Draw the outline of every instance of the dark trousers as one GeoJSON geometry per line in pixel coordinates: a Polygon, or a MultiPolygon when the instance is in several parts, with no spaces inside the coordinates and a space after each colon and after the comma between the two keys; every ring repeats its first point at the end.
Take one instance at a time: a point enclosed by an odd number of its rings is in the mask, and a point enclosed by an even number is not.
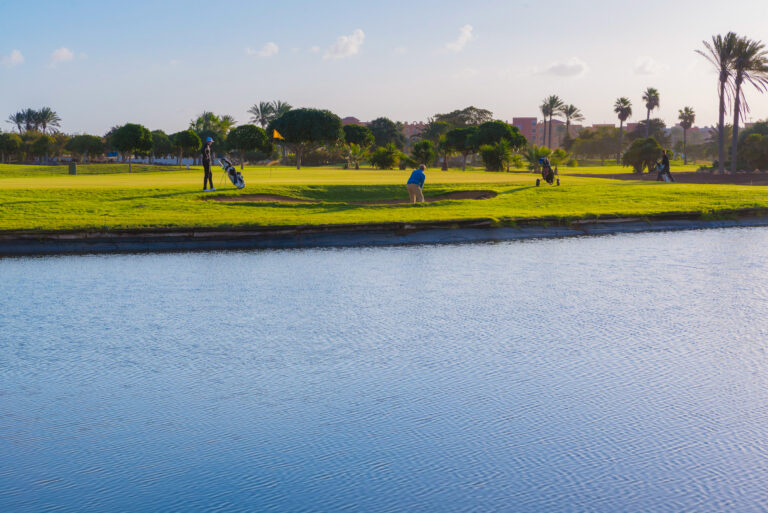
{"type": "Polygon", "coordinates": [[[203,189],[207,189],[206,184],[210,182],[210,188],[213,189],[211,166],[210,162],[203,161],[204,173],[204,182],[203,189]]]}

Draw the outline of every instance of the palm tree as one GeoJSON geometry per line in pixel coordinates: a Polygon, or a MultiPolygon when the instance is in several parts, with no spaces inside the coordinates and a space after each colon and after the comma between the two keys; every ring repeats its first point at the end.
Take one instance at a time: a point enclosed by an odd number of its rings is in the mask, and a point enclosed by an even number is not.
{"type": "Polygon", "coordinates": [[[732,32],[728,32],[725,36],[720,35],[712,36],[712,42],[702,41],[705,50],[696,50],[696,52],[707,59],[719,73],[719,85],[718,92],[719,102],[718,141],[718,155],[719,173],[724,174],[725,140],[725,128],[726,94],[730,97],[731,93],[732,63],[739,36],[732,32]]]}
{"type": "Polygon", "coordinates": [[[649,136],[650,122],[650,115],[651,111],[659,107],[660,104],[659,93],[655,88],[648,87],[644,92],[642,98],[645,102],[647,111],[646,130],[646,138],[650,137],[649,136]]]}
{"type": "Polygon", "coordinates": [[[547,118],[550,114],[550,109],[547,104],[543,104],[539,107],[543,117],[543,127],[542,146],[546,146],[547,140],[547,118]]]}
{"type": "Polygon", "coordinates": [[[620,121],[619,144],[619,150],[617,154],[617,163],[620,164],[621,156],[621,152],[623,148],[623,127],[624,123],[632,114],[632,105],[630,100],[626,97],[622,97],[617,99],[614,105],[614,112],[617,114],[620,121]]]}
{"type": "Polygon", "coordinates": [[[679,111],[679,121],[684,133],[683,149],[684,157],[684,164],[687,164],[687,130],[690,129],[695,121],[695,114],[694,110],[690,107],[685,107],[679,111]]]}
{"type": "Polygon", "coordinates": [[[50,127],[60,127],[61,118],[59,117],[57,113],[48,107],[44,107],[35,113],[35,120],[42,133],[47,133],[47,129],[50,127]]]}
{"type": "Polygon", "coordinates": [[[548,140],[551,147],[552,144],[552,120],[553,116],[561,114],[561,110],[564,106],[564,102],[556,95],[551,95],[544,100],[542,107],[546,106],[548,111],[549,119],[548,136],[548,140]]]}
{"type": "Polygon", "coordinates": [[[270,102],[261,102],[258,104],[254,104],[248,111],[248,113],[252,114],[251,121],[255,122],[261,125],[262,128],[266,128],[267,126],[272,120],[275,113],[275,105],[270,102]]]}
{"type": "Polygon", "coordinates": [[[39,126],[37,116],[37,112],[31,108],[27,108],[21,112],[23,117],[25,129],[26,132],[37,131],[39,130],[39,126]]]}
{"type": "Polygon", "coordinates": [[[291,110],[292,106],[286,102],[280,100],[276,100],[272,102],[273,112],[274,119],[278,119],[287,112],[291,110]]]}
{"type": "Polygon", "coordinates": [[[574,105],[571,104],[562,106],[559,112],[566,118],[566,133],[567,137],[570,137],[570,125],[571,121],[583,121],[585,118],[582,112],[574,105]]]}
{"type": "Polygon", "coordinates": [[[23,134],[23,129],[25,122],[24,112],[22,111],[12,114],[11,114],[7,120],[8,123],[16,125],[17,131],[18,129],[19,134],[23,134]]]}
{"type": "Polygon", "coordinates": [[[731,172],[736,173],[738,145],[739,117],[749,111],[742,88],[744,81],[748,82],[761,92],[765,91],[768,85],[768,54],[763,43],[745,38],[739,38],[735,49],[732,70],[734,77],[734,114],[731,161],[731,172]]]}
{"type": "Polygon", "coordinates": [[[219,117],[218,124],[219,128],[226,134],[237,124],[236,120],[232,116],[228,115],[223,115],[219,117]]]}

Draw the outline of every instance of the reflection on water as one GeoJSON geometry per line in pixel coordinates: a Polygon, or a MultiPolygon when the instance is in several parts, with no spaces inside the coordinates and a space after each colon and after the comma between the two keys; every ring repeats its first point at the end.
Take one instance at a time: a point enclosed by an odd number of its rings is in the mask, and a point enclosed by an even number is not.
{"type": "Polygon", "coordinates": [[[768,229],[727,230],[458,246],[257,252],[0,259],[0,511],[608,511],[763,511],[768,509],[768,322],[768,229]]]}

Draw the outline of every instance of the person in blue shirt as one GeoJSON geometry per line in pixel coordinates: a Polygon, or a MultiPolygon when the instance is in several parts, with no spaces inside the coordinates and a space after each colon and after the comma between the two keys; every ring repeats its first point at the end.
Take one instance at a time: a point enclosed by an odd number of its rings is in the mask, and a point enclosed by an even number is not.
{"type": "Polygon", "coordinates": [[[420,167],[412,172],[407,182],[407,187],[411,204],[412,202],[414,205],[417,201],[423,203],[424,201],[423,191],[422,191],[425,180],[425,171],[426,167],[422,164],[420,167]]]}

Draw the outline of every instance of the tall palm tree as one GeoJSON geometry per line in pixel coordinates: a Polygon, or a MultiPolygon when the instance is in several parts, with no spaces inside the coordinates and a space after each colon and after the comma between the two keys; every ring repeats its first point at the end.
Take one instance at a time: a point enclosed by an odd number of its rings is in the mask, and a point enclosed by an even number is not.
{"type": "Polygon", "coordinates": [[[22,134],[24,130],[25,118],[24,113],[25,112],[21,111],[14,114],[11,114],[7,120],[8,123],[16,125],[17,131],[18,129],[19,134],[22,134]]]}
{"type": "Polygon", "coordinates": [[[623,147],[623,129],[624,123],[632,114],[632,105],[630,100],[626,97],[622,97],[617,99],[614,105],[614,112],[617,114],[620,121],[619,146],[619,150],[617,154],[617,163],[620,164],[621,154],[623,147]]]}
{"type": "Polygon", "coordinates": [[[219,128],[226,134],[235,126],[237,122],[232,116],[228,115],[223,115],[219,117],[218,124],[219,128]]]}
{"type": "Polygon", "coordinates": [[[35,117],[36,123],[39,127],[42,133],[47,133],[48,128],[60,127],[61,118],[59,117],[57,113],[48,107],[44,107],[36,112],[35,117]]]}
{"type": "Polygon", "coordinates": [[[549,118],[548,135],[548,140],[551,147],[552,144],[552,120],[553,116],[561,114],[561,110],[564,106],[564,102],[556,95],[552,95],[544,99],[542,107],[546,106],[548,111],[549,118]]]}
{"type": "Polygon", "coordinates": [[[695,120],[695,114],[694,110],[690,107],[685,107],[679,110],[679,121],[684,133],[684,144],[683,148],[684,158],[684,164],[687,164],[687,131],[692,127],[695,120]]]}
{"type": "Polygon", "coordinates": [[[566,131],[567,137],[570,137],[570,127],[571,121],[583,121],[585,118],[582,112],[575,105],[569,104],[561,107],[560,112],[566,119],[566,131]]]}
{"type": "Polygon", "coordinates": [[[248,113],[252,114],[251,121],[255,122],[261,125],[262,128],[266,128],[273,118],[275,111],[275,105],[270,102],[259,102],[259,104],[254,104],[248,111],[248,113]]]}
{"type": "Polygon", "coordinates": [[[39,126],[37,117],[37,113],[34,109],[28,108],[22,111],[24,122],[25,130],[26,132],[37,131],[39,130],[39,126]]]}
{"type": "Polygon", "coordinates": [[[542,142],[542,146],[546,146],[547,140],[547,118],[550,114],[550,110],[549,105],[543,104],[539,107],[543,117],[543,129],[542,142]]]}
{"type": "Polygon", "coordinates": [[[650,115],[651,111],[659,107],[660,104],[659,93],[657,89],[649,87],[644,92],[642,98],[646,105],[647,112],[646,133],[646,138],[650,137],[649,136],[650,124],[650,115]]]}
{"type": "Polygon", "coordinates": [[[272,102],[273,112],[274,119],[280,118],[283,115],[292,109],[292,106],[286,102],[280,100],[276,100],[272,102]]]}
{"type": "Polygon", "coordinates": [[[768,86],[768,54],[763,43],[745,38],[739,38],[734,54],[732,69],[734,76],[734,114],[731,161],[731,171],[736,172],[737,164],[739,117],[749,111],[749,107],[744,96],[742,85],[746,81],[753,85],[759,92],[764,92],[768,86]]]}
{"type": "Polygon", "coordinates": [[[723,35],[712,36],[712,42],[703,41],[704,50],[696,50],[696,52],[708,60],[719,73],[718,82],[719,111],[718,130],[718,156],[719,172],[724,174],[725,140],[725,127],[726,95],[731,96],[732,63],[739,36],[732,32],[723,35]]]}

